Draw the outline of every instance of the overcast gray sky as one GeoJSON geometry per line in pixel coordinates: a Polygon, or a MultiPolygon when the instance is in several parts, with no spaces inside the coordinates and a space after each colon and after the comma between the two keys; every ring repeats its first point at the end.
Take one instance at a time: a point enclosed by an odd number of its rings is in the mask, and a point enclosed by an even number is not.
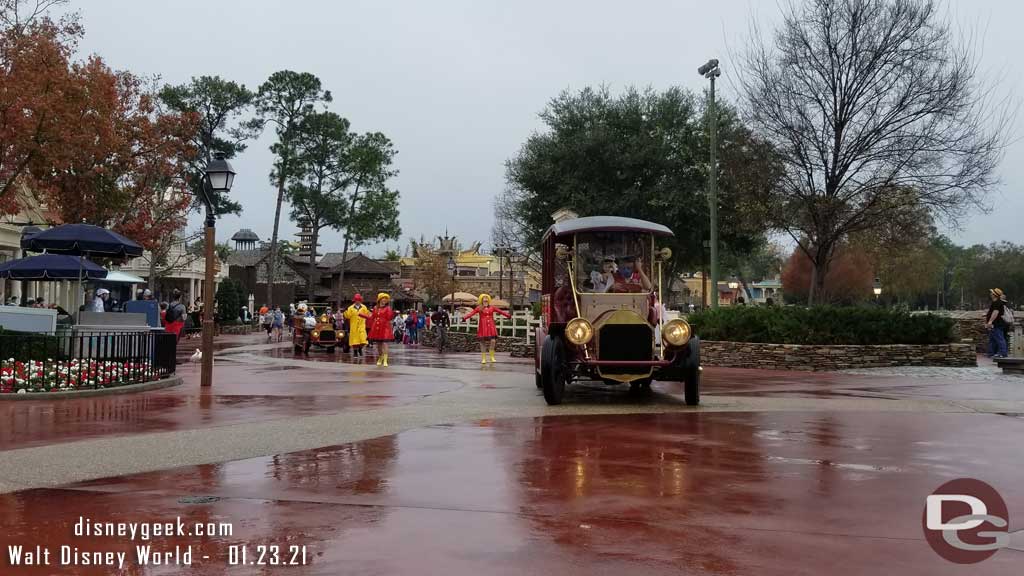
{"type": "MultiPolygon", "coordinates": [[[[128,0],[72,0],[87,29],[81,52],[101,54],[112,67],[146,75],[158,74],[168,83],[182,83],[197,75],[219,75],[255,88],[271,73],[284,68],[316,74],[335,97],[329,108],[351,120],[354,131],[382,130],[396,143],[399,175],[392,184],[401,191],[402,240],[385,245],[405,249],[408,238],[441,234],[446,228],[465,242],[488,242],[492,218],[491,200],[504,186],[504,163],[540,124],[536,115],[559,91],[606,83],[615,91],[629,85],[663,88],[680,84],[699,91],[704,85],[695,68],[712,56],[721,59],[724,76],[720,94],[732,100],[730,51],[737,52],[752,16],[769,26],[778,14],[777,3],[751,0],[653,1],[551,1],[415,0],[366,1],[178,0],[171,2],[128,0]]],[[[1003,77],[1001,89],[1018,95],[1024,85],[1024,64],[1020,59],[1024,4],[1015,0],[951,0],[949,8],[958,24],[984,35],[984,68],[1003,77]]],[[[244,205],[242,217],[223,217],[217,229],[222,240],[244,225],[268,240],[272,229],[275,191],[268,182],[273,134],[269,130],[233,163],[238,174],[232,194],[244,205]]],[[[1024,241],[1019,218],[1024,212],[1024,143],[1016,142],[1008,151],[1001,171],[1005,185],[991,200],[1009,209],[971,217],[953,237],[959,242],[1024,241]]],[[[330,231],[324,240],[325,250],[340,250],[340,235],[330,231]]],[[[282,216],[282,235],[290,238],[297,228],[282,216]]],[[[383,254],[383,244],[368,249],[383,254]]]]}

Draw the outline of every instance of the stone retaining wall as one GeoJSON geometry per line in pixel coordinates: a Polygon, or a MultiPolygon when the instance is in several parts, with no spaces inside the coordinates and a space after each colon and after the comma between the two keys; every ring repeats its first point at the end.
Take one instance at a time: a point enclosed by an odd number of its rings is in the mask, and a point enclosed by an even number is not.
{"type": "MultiPolygon", "coordinates": [[[[514,357],[533,357],[533,345],[528,347],[522,338],[498,337],[495,348],[499,352],[509,352],[514,357]]],[[[474,334],[455,332],[449,332],[448,336],[449,342],[449,349],[453,352],[479,352],[479,342],[474,334]]],[[[436,336],[434,332],[425,330],[420,332],[420,345],[434,347],[436,336]]]]}
{"type": "Polygon", "coordinates": [[[816,371],[874,367],[909,366],[940,366],[959,367],[976,365],[976,353],[972,342],[937,345],[797,345],[710,341],[701,341],[701,362],[708,366],[816,371]]]}
{"type": "MultiPolygon", "coordinates": [[[[712,341],[701,341],[702,364],[710,366],[791,370],[822,371],[872,367],[913,366],[940,366],[959,367],[976,365],[975,345],[969,342],[940,345],[797,345],[712,341]]],[[[496,351],[509,352],[515,357],[533,357],[535,347],[526,345],[522,339],[503,337],[497,340],[496,351]]],[[[475,334],[449,333],[449,341],[452,352],[475,352],[480,349],[475,334]]],[[[421,345],[434,346],[435,336],[432,332],[421,332],[421,345]]]]}

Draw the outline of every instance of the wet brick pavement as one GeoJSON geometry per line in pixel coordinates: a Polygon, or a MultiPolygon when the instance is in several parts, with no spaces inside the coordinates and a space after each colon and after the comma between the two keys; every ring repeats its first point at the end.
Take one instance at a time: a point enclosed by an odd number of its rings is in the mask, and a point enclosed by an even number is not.
{"type": "MultiPolygon", "coordinates": [[[[80,516],[102,521],[230,523],[233,535],[175,537],[152,542],[156,550],[192,546],[193,566],[130,566],[123,571],[87,567],[13,568],[0,558],[0,574],[814,574],[963,574],[966,568],[942,561],[925,543],[921,528],[924,497],[948,479],[973,475],[997,487],[1009,506],[1012,530],[1024,512],[1024,489],[1017,460],[1024,422],[1024,381],[1004,378],[988,363],[969,370],[800,373],[711,368],[704,372],[704,404],[699,410],[682,406],[677,384],[656,382],[654,395],[640,398],[592,384],[574,387],[568,405],[548,409],[533,387],[532,361],[503,358],[498,365],[480,368],[476,354],[439,356],[430,349],[397,347],[389,370],[351,364],[347,355],[312,352],[308,360],[249,336],[223,341],[214,388],[204,394],[198,386],[198,365],[182,365],[183,386],[139,394],[86,399],[0,403],[0,483],[24,468],[54,467],[42,476],[66,477],[70,447],[87,458],[101,458],[109,468],[144,471],[0,495],[0,552],[16,543],[133,553],[135,541],[73,536],[70,525],[80,516]],[[307,547],[307,565],[286,567],[229,566],[228,549],[245,544],[253,561],[257,544],[307,547]],[[256,457],[216,457],[207,464],[179,466],[180,438],[234,438],[224,454],[266,453],[256,457]],[[293,429],[308,449],[263,452],[293,429]],[[479,418],[471,415],[486,412],[530,417],[479,418]],[[319,439],[349,436],[363,439],[334,443],[319,439]]],[[[974,575],[1017,574],[1024,552],[1004,551],[968,570],[974,575]]]]}

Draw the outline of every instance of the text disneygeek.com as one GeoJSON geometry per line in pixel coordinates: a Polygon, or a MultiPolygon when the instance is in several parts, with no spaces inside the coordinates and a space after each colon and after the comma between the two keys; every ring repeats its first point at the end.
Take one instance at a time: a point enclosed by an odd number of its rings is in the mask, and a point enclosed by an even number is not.
{"type": "Polygon", "coordinates": [[[268,565],[273,566],[306,565],[308,561],[306,546],[290,544],[279,545],[274,543],[231,543],[233,528],[230,522],[187,522],[177,516],[173,521],[151,522],[103,522],[80,516],[72,527],[67,544],[56,545],[31,543],[7,544],[7,564],[12,567],[55,566],[101,566],[122,569],[133,564],[144,566],[172,565],[187,566],[206,561],[234,565],[268,565]],[[189,538],[214,538],[226,543],[213,550],[208,546],[201,549],[180,541],[189,538]],[[114,539],[116,543],[106,551],[93,546],[95,539],[114,539]],[[172,546],[156,546],[150,540],[172,538],[178,541],[172,546]],[[91,539],[90,547],[74,545],[73,539],[91,539]]]}

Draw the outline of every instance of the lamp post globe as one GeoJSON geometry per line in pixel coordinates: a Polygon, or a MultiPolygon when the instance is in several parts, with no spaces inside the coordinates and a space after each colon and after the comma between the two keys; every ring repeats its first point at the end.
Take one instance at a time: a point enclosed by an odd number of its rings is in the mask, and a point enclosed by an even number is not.
{"type": "Polygon", "coordinates": [[[233,181],[236,174],[231,165],[225,158],[223,153],[218,152],[212,160],[206,166],[205,173],[212,190],[218,192],[229,192],[233,185],[233,181]]]}

